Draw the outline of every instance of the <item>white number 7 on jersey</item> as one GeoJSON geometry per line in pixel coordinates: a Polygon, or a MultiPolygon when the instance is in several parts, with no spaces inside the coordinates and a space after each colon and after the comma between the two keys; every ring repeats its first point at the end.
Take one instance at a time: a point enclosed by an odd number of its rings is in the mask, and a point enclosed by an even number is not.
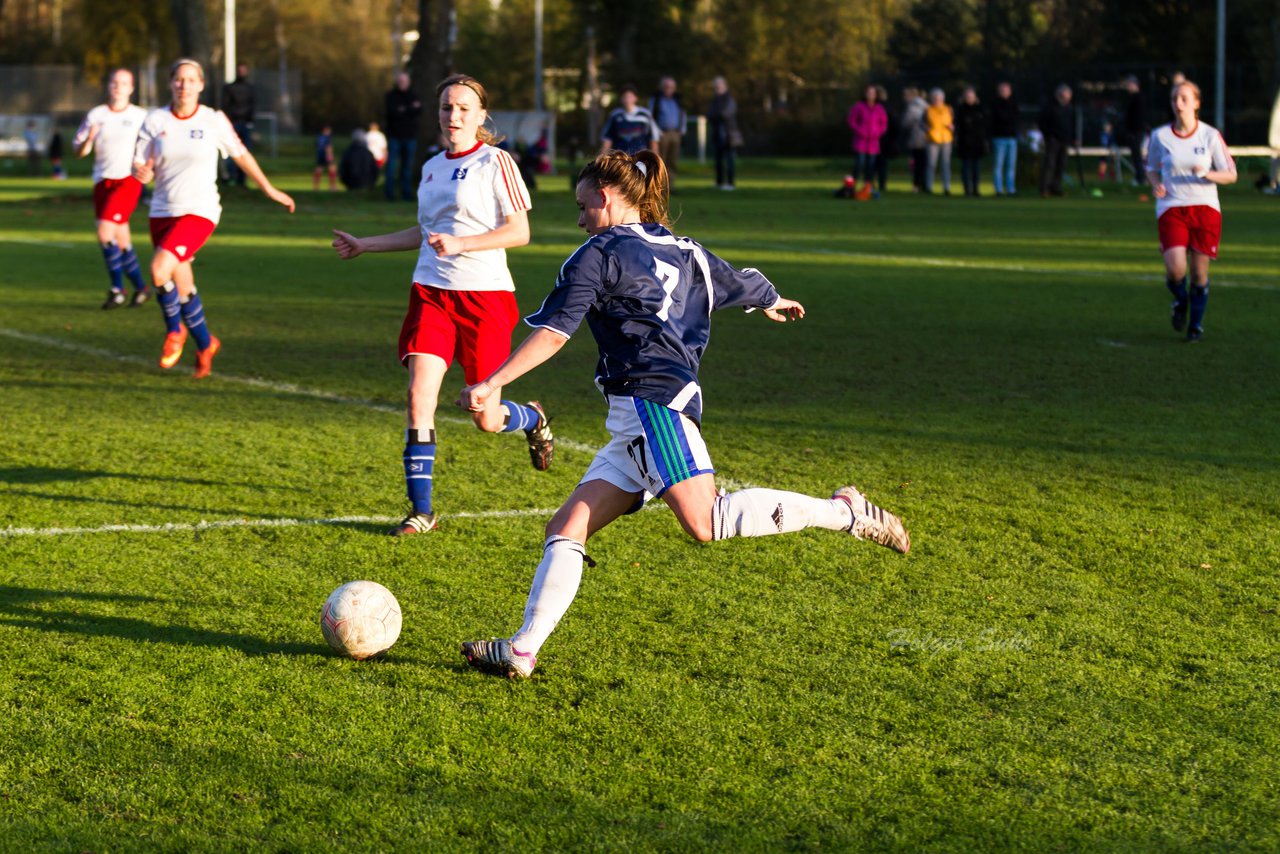
{"type": "Polygon", "coordinates": [[[669,310],[673,303],[672,294],[679,284],[680,271],[678,267],[667,263],[655,257],[655,274],[662,284],[665,295],[662,305],[656,316],[664,322],[668,320],[669,310]]]}

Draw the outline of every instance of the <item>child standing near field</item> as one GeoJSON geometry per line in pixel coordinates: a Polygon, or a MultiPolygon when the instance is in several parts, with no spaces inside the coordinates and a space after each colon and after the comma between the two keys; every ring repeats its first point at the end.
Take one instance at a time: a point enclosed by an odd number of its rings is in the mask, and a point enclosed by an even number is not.
{"type": "Polygon", "coordinates": [[[803,305],[781,297],[767,278],[754,269],[737,270],[690,239],[673,235],[667,225],[669,181],[659,155],[644,149],[634,156],[618,151],[602,153],[583,169],[576,188],[579,222],[590,238],[565,261],[555,286],[538,311],[524,320],[535,329],[498,368],[462,390],[457,404],[474,414],[490,406],[500,390],[554,356],[586,319],[599,348],[596,382],[608,401],[607,427],[612,439],[598,453],[572,494],[547,524],[543,555],[533,580],[521,627],[512,637],[462,643],[461,652],[473,667],[507,677],[530,677],[539,650],[573,601],[582,578],[586,539],[621,516],[636,511],[649,499],[661,496],[688,535],[701,542],[793,532],[813,527],[845,532],[906,553],[911,545],[908,534],[898,517],[869,502],[853,486],[838,487],[829,499],[758,487],[727,494],[716,490],[713,467],[701,433],[703,403],[697,372],[709,339],[711,311],[738,306],[778,322],[804,317],[803,305]]]}
{"type": "Polygon", "coordinates": [[[330,191],[337,191],[337,171],[332,142],[332,129],[330,125],[325,125],[315,140],[316,152],[316,164],[313,176],[313,190],[320,190],[322,176],[327,172],[330,191]]]}

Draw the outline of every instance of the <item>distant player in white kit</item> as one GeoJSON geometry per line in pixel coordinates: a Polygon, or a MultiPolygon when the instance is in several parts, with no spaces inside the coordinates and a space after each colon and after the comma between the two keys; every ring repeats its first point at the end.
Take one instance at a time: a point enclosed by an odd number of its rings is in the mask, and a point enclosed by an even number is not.
{"type": "Polygon", "coordinates": [[[150,227],[154,251],[151,272],[166,326],[166,335],[159,363],[161,368],[170,369],[179,361],[189,331],[197,344],[196,379],[210,374],[212,360],[220,348],[220,340],[210,334],[193,278],[192,260],[214,230],[222,214],[217,180],[219,156],[229,156],[261,189],[266,196],[294,212],[294,200],[272,186],[223,113],[198,103],[204,87],[204,71],[197,61],[185,58],[177,60],[170,68],[171,105],[148,113],[135,146],[133,174],[140,182],[156,181],[150,212],[150,227]]]}
{"type": "Polygon", "coordinates": [[[149,295],[132,242],[129,220],[140,199],[143,186],[132,174],[133,157],[136,141],[147,110],[129,102],[135,86],[133,75],[128,69],[117,69],[110,76],[107,87],[108,101],[91,109],[82,122],[73,141],[73,147],[78,157],[94,152],[93,195],[98,241],[101,247],[110,281],[110,288],[102,308],[108,310],[127,304],[132,308],[145,302],[149,295]],[[123,281],[126,275],[134,286],[132,300],[126,300],[123,281]]]}
{"type": "Polygon", "coordinates": [[[1237,169],[1219,130],[1199,121],[1200,93],[1198,85],[1185,80],[1172,87],[1171,100],[1175,117],[1173,123],[1159,128],[1151,134],[1147,164],[1147,176],[1155,195],[1159,237],[1167,275],[1167,287],[1174,297],[1171,312],[1172,325],[1177,332],[1185,330],[1187,342],[1198,342],[1203,336],[1203,322],[1208,296],[1210,261],[1217,257],[1221,232],[1221,210],[1216,186],[1236,183],[1237,169]],[[1190,287],[1188,291],[1188,267],[1190,267],[1190,287]]]}

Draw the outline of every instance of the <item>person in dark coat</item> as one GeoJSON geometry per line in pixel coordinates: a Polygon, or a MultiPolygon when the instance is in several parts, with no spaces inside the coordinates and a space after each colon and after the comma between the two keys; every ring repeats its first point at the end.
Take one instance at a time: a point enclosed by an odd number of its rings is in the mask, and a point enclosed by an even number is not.
{"type": "MultiPolygon", "coordinates": [[[[234,80],[223,87],[221,101],[222,109],[247,151],[253,150],[252,136],[255,114],[255,96],[253,87],[247,78],[249,71],[247,64],[241,63],[236,66],[236,76],[234,80]]],[[[245,174],[229,157],[226,162],[229,182],[244,187],[246,180],[245,174]]]]}
{"type": "Polygon", "coordinates": [[[388,140],[388,156],[384,186],[386,199],[390,201],[395,199],[397,184],[403,200],[417,202],[417,177],[415,173],[416,144],[423,105],[421,99],[411,88],[409,75],[403,71],[396,75],[395,85],[385,96],[386,135],[388,140]]]}
{"type": "Polygon", "coordinates": [[[1125,79],[1125,87],[1127,95],[1124,118],[1122,143],[1130,149],[1132,165],[1135,173],[1135,184],[1146,184],[1145,161],[1142,149],[1150,129],[1146,120],[1145,105],[1138,79],[1131,75],[1125,79]]]}
{"type": "Polygon", "coordinates": [[[1044,106],[1039,117],[1039,126],[1044,138],[1044,156],[1041,174],[1040,189],[1042,197],[1063,195],[1063,175],[1070,145],[1080,145],[1075,136],[1075,120],[1074,109],[1071,105],[1072,91],[1069,85],[1061,84],[1056,87],[1053,99],[1044,106]]]}
{"type": "Polygon", "coordinates": [[[717,185],[719,189],[730,191],[736,188],[735,169],[736,149],[742,146],[744,140],[737,121],[737,104],[724,77],[718,76],[712,81],[715,94],[706,111],[709,132],[715,156],[717,185]]]}
{"type": "Polygon", "coordinates": [[[352,135],[352,142],[343,153],[338,168],[338,176],[345,187],[352,192],[375,186],[378,176],[378,169],[376,161],[367,144],[366,132],[358,128],[352,135]]]}
{"type": "Polygon", "coordinates": [[[955,108],[956,148],[962,164],[962,176],[966,196],[979,196],[981,161],[986,152],[987,142],[986,130],[987,118],[973,87],[966,87],[963,92],[960,104],[955,108]]]}
{"type": "Polygon", "coordinates": [[[994,154],[993,183],[996,195],[1016,195],[1016,182],[1019,110],[1013,95],[1011,83],[1002,82],[997,85],[996,97],[991,103],[989,113],[989,137],[994,154]]]}

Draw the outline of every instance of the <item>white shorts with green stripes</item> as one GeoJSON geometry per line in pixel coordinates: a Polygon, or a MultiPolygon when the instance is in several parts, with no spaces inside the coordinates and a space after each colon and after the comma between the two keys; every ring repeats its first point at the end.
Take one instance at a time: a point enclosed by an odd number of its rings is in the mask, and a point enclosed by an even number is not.
{"type": "Polygon", "coordinates": [[[606,427],[612,436],[608,444],[598,452],[580,482],[604,480],[627,492],[643,492],[643,501],[660,496],[673,485],[701,474],[713,473],[714,469],[697,424],[684,414],[643,399],[610,395],[606,427]]]}

